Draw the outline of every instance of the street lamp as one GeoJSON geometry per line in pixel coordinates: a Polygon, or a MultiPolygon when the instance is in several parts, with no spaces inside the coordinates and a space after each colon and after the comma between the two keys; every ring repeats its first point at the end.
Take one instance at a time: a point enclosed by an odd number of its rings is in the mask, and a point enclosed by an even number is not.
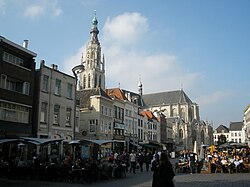
{"type": "Polygon", "coordinates": [[[74,75],[76,80],[75,85],[75,92],[74,107],[74,118],[73,133],[73,141],[75,138],[76,122],[76,96],[77,90],[78,78],[78,74],[80,74],[84,69],[84,65],[80,64],[82,65],[78,65],[73,68],[72,67],[72,71],[74,75]]]}

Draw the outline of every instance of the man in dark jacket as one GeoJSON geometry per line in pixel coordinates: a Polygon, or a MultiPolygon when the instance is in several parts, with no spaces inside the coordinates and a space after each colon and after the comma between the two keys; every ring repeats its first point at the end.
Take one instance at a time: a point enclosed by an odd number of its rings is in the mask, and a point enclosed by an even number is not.
{"type": "Polygon", "coordinates": [[[151,171],[153,171],[153,174],[152,187],[158,187],[159,185],[159,171],[160,163],[159,156],[156,152],[154,158],[154,160],[152,162],[151,171]]]}

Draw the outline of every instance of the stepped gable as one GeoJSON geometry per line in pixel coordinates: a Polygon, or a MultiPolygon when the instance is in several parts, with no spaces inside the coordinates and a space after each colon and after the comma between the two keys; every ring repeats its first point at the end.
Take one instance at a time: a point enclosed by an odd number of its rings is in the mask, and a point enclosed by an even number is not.
{"type": "Polygon", "coordinates": [[[93,96],[99,96],[104,97],[108,99],[111,99],[107,94],[102,88],[93,88],[95,89],[81,90],[76,92],[76,97],[78,101],[80,98],[80,108],[86,108],[90,107],[90,97],[93,96]]]}
{"type": "Polygon", "coordinates": [[[243,126],[243,122],[230,122],[230,126],[229,127],[230,131],[241,131],[243,126]]]}
{"type": "Polygon", "coordinates": [[[175,90],[177,91],[159,92],[161,93],[146,94],[142,96],[144,104],[144,105],[149,106],[155,106],[173,104],[181,104],[192,103],[191,99],[189,98],[183,90],[175,90]]]}

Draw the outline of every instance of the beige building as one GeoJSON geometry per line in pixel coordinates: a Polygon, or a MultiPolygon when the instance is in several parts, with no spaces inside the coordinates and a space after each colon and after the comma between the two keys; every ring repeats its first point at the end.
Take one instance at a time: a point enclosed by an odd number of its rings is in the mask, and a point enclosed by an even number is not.
{"type": "Polygon", "coordinates": [[[111,98],[100,88],[95,88],[97,89],[85,90],[77,91],[77,107],[79,111],[79,131],[76,135],[76,139],[109,139],[109,140],[113,138],[113,102],[111,98]]]}
{"type": "Polygon", "coordinates": [[[37,106],[37,114],[36,118],[37,126],[37,138],[44,138],[55,139],[62,138],[65,140],[71,140],[74,138],[75,118],[75,88],[76,82],[75,78],[59,71],[57,65],[54,64],[50,67],[46,66],[44,61],[42,60],[40,65],[40,69],[36,70],[36,92],[38,93],[38,97],[36,98],[37,106]]]}

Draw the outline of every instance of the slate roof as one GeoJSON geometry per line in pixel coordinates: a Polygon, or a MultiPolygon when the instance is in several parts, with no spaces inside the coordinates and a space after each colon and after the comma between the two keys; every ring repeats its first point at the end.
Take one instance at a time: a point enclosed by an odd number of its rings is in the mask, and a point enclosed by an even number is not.
{"type": "Polygon", "coordinates": [[[230,131],[241,131],[242,130],[243,122],[230,122],[230,128],[229,126],[230,131]]]}
{"type": "Polygon", "coordinates": [[[142,98],[140,94],[136,93],[123,89],[121,89],[122,91],[125,95],[129,93],[131,98],[133,99],[131,100],[136,99],[137,100],[137,104],[140,106],[143,106],[143,103],[142,98]]]}
{"type": "Polygon", "coordinates": [[[192,103],[191,99],[189,98],[183,90],[178,90],[174,91],[162,92],[159,93],[145,94],[142,96],[144,104],[145,105],[149,107],[150,106],[168,105],[169,104],[183,104],[192,103]]]}
{"type": "Polygon", "coordinates": [[[77,91],[76,94],[76,99],[79,100],[80,100],[80,107],[82,108],[86,108],[90,107],[90,97],[93,96],[101,96],[111,100],[111,99],[106,93],[103,89],[99,88],[94,88],[96,89],[83,90],[77,91]]]}
{"type": "Polygon", "coordinates": [[[223,125],[219,125],[221,126],[217,127],[216,131],[218,132],[216,133],[222,133],[222,130],[224,130],[224,133],[229,133],[229,129],[225,126],[223,125]]]}

